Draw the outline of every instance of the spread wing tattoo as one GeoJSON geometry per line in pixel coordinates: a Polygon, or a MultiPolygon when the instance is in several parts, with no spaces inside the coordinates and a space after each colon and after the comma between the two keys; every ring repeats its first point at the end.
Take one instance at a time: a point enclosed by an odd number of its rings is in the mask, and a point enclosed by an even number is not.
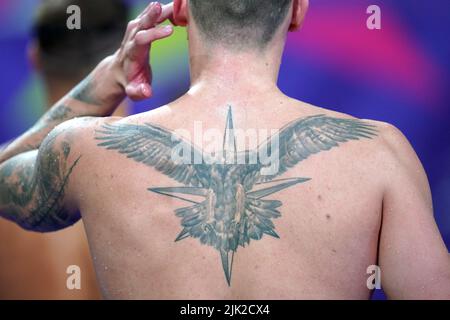
{"type": "Polygon", "coordinates": [[[175,187],[167,187],[149,188],[148,190],[158,194],[183,200],[190,205],[175,210],[175,215],[181,219],[182,229],[175,241],[180,241],[189,237],[196,238],[203,244],[215,248],[220,254],[223,269],[227,283],[231,285],[232,268],[234,256],[238,248],[248,246],[252,240],[261,240],[265,234],[279,239],[273,220],[280,217],[281,201],[265,198],[285,189],[310,180],[310,178],[300,178],[276,179],[300,162],[319,152],[326,151],[352,140],[371,139],[377,135],[376,127],[357,119],[343,119],[320,115],[298,119],[288,124],[280,130],[278,135],[268,139],[256,149],[237,153],[235,140],[231,106],[228,113],[224,136],[223,151],[219,156],[207,155],[192,144],[169,130],[155,125],[108,124],[98,131],[96,139],[100,141],[99,146],[111,150],[115,150],[133,160],[154,168],[182,185],[175,187]],[[277,172],[265,173],[269,165],[260,160],[261,149],[270,154],[276,151],[279,164],[277,172]],[[230,154],[232,159],[244,159],[244,161],[229,162],[230,154]],[[181,156],[191,161],[179,161],[181,156]]]}

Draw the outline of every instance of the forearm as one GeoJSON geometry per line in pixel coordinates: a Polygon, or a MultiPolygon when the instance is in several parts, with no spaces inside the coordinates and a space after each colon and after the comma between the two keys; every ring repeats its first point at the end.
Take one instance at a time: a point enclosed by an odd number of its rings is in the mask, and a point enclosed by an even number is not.
{"type": "Polygon", "coordinates": [[[0,163],[1,163],[21,153],[38,149],[44,139],[55,127],[64,122],[77,117],[90,116],[96,116],[100,117],[110,115],[125,97],[124,91],[122,87],[116,80],[117,77],[115,73],[112,61],[113,57],[108,57],[98,65],[90,75],[58,102],[38,120],[36,124],[18,138],[0,148],[0,163]]]}

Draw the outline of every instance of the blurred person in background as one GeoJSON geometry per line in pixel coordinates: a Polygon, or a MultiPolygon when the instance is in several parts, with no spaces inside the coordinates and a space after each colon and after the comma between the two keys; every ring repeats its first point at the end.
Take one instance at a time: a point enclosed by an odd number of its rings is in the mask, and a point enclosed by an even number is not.
{"type": "MultiPolygon", "coordinates": [[[[38,8],[34,24],[33,39],[30,44],[28,54],[31,64],[40,75],[44,84],[48,109],[59,100],[78,83],[105,57],[113,53],[120,45],[128,19],[128,6],[121,0],[43,0],[38,8]],[[66,25],[68,17],[67,9],[69,5],[78,5],[81,10],[82,28],[78,30],[69,30],[66,25]]],[[[71,228],[51,234],[42,234],[26,232],[2,218],[0,222],[0,299],[96,299],[100,297],[83,225],[80,221],[71,228]],[[69,275],[65,272],[70,265],[78,265],[81,270],[81,290],[69,290],[66,286],[66,281],[69,275]]],[[[128,105],[124,101],[116,110],[116,115],[125,116],[128,111],[128,105]]]]}

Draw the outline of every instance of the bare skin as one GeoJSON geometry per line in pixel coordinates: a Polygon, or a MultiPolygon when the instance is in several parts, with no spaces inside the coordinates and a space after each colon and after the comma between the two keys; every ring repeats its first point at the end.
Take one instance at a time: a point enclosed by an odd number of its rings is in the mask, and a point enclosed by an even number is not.
{"type": "MultiPolygon", "coordinates": [[[[300,25],[306,11],[307,1],[295,1],[289,16],[265,53],[229,53],[220,48],[203,48],[194,23],[190,21],[186,1],[174,1],[173,21],[179,24],[189,24],[192,79],[192,89],[178,100],[154,111],[126,118],[80,118],[65,122],[52,131],[36,151],[21,154],[20,147],[29,140],[37,141],[42,132],[25,135],[1,154],[0,174],[4,177],[3,187],[15,194],[0,199],[0,213],[27,229],[49,231],[67,227],[79,219],[77,209],[81,211],[101,288],[105,298],[191,299],[368,299],[371,293],[366,286],[368,266],[377,264],[381,266],[383,286],[390,298],[450,298],[450,258],[434,221],[428,183],[422,167],[410,145],[398,130],[387,124],[357,119],[290,99],[281,93],[275,85],[286,31],[300,25]],[[204,130],[229,128],[280,129],[280,169],[274,182],[292,184],[278,188],[261,189],[250,183],[253,167],[200,166],[180,165],[164,157],[173,130],[188,144],[198,145],[194,131],[195,122],[201,122],[204,130]],[[33,172],[28,193],[18,181],[26,170],[33,172]],[[229,254],[233,255],[232,274],[224,262],[229,254]],[[248,176],[236,184],[222,184],[238,179],[239,174],[248,176]],[[219,176],[231,168],[238,173],[219,176]],[[181,196],[173,197],[175,190],[182,191],[181,196]],[[195,202],[186,193],[198,197],[195,202]]],[[[64,101],[81,117],[84,112],[102,116],[109,114],[126,93],[134,99],[149,98],[151,90],[147,61],[148,45],[153,41],[170,35],[170,31],[152,28],[156,22],[172,16],[171,7],[150,6],[137,21],[131,23],[122,48],[97,68],[82,89],[64,101]],[[104,79],[117,79],[118,86],[104,79]]],[[[241,142],[228,142],[214,150],[236,148],[237,152],[253,149],[241,142]]],[[[261,187],[265,178],[255,173],[261,187]]]]}

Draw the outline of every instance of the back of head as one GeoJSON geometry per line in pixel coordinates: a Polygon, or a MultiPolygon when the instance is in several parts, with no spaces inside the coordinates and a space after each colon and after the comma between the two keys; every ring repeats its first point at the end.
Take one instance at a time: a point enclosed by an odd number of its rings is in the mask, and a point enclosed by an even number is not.
{"type": "Polygon", "coordinates": [[[189,0],[191,13],[195,22],[206,41],[213,43],[220,43],[234,49],[259,48],[264,48],[273,38],[289,11],[292,0],[216,0],[212,1],[200,0],[189,0]]]}
{"type": "Polygon", "coordinates": [[[75,82],[81,79],[105,57],[113,53],[120,45],[128,19],[128,8],[123,0],[42,0],[41,4],[38,9],[35,21],[34,32],[39,50],[39,63],[44,74],[48,77],[59,79],[70,80],[75,82]],[[67,12],[67,8],[72,5],[77,5],[81,10],[81,29],[70,30],[67,26],[67,19],[71,16],[67,12]]]}

